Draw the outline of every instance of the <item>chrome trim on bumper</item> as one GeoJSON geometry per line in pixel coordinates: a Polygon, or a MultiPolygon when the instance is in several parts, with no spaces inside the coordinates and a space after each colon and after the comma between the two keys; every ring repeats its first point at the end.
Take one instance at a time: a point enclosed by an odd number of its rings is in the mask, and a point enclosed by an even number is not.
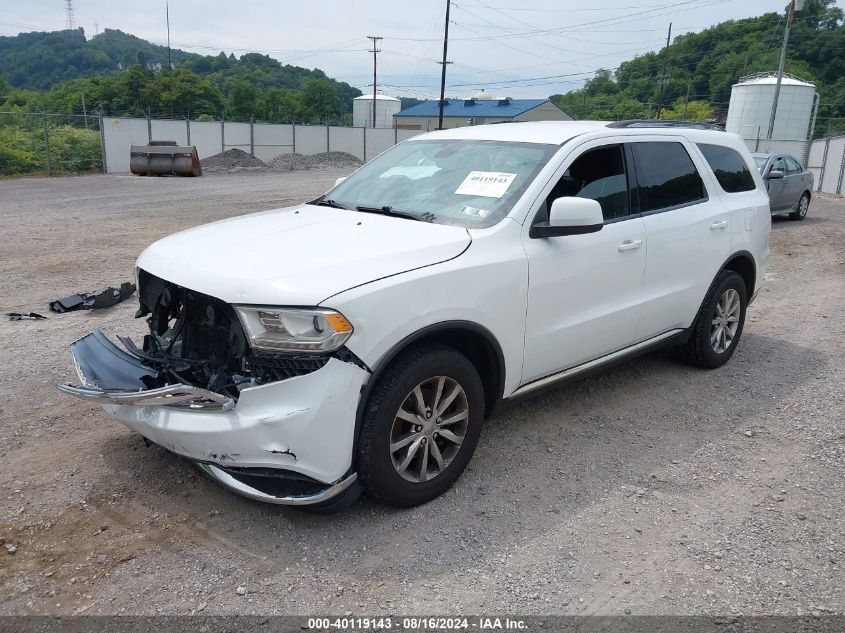
{"type": "Polygon", "coordinates": [[[189,385],[180,384],[140,391],[123,391],[105,390],[94,387],[78,387],[67,384],[58,384],[57,388],[61,391],[79,398],[101,404],[131,405],[144,406],[178,406],[191,409],[211,409],[224,411],[231,410],[234,406],[234,400],[227,396],[189,385]]]}
{"type": "Polygon", "coordinates": [[[76,397],[101,404],[151,406],[171,406],[192,409],[207,409],[226,411],[233,409],[235,405],[234,398],[184,383],[173,384],[150,389],[145,386],[145,379],[155,377],[158,372],[144,363],[142,358],[129,346],[124,350],[115,345],[100,329],[75,341],[71,346],[71,353],[76,371],[83,386],[60,384],[56,387],[63,392],[76,397]]]}
{"type": "Polygon", "coordinates": [[[280,505],[301,506],[313,505],[330,500],[348,489],[357,479],[357,473],[353,473],[322,491],[314,495],[277,497],[263,492],[241,482],[213,464],[195,462],[197,467],[219,483],[241,495],[258,501],[280,505]]]}

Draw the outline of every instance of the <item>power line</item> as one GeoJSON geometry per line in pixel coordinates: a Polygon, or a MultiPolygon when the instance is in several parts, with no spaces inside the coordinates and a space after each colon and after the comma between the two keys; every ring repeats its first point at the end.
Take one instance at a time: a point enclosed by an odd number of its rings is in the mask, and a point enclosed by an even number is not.
{"type": "MultiPolygon", "coordinates": [[[[585,22],[568,26],[539,29],[522,32],[513,32],[507,35],[497,36],[482,36],[471,38],[453,38],[462,41],[471,41],[488,40],[493,38],[502,39],[511,39],[540,34],[551,34],[562,33],[577,30],[581,27],[607,23],[616,25],[669,14],[676,12],[678,7],[687,7],[692,4],[698,4],[702,6],[711,6],[726,3],[732,0],[684,0],[684,1],[658,6],[665,11],[657,12],[651,10],[639,11],[623,15],[585,22]],[[625,19],[634,17],[633,21],[625,19]],[[707,5],[701,5],[703,1],[707,5]],[[638,18],[634,16],[644,16],[638,18]]],[[[421,38],[406,38],[388,37],[385,39],[404,41],[425,41],[421,38]]]]}

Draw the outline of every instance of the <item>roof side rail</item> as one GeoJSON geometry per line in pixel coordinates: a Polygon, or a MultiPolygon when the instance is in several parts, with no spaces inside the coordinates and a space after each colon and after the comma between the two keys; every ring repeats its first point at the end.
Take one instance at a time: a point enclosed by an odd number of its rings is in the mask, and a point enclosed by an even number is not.
{"type": "Polygon", "coordinates": [[[635,120],[629,120],[617,121],[609,123],[606,127],[613,128],[685,128],[707,130],[725,131],[724,127],[716,124],[687,121],[671,120],[662,119],[658,120],[646,120],[639,119],[635,120]]]}

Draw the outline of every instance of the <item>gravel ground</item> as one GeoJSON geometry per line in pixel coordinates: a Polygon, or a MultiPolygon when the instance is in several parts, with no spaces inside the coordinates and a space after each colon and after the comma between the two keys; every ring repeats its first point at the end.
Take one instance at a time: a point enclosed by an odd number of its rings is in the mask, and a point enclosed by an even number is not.
{"type": "Polygon", "coordinates": [[[304,155],[297,153],[283,154],[270,161],[269,166],[275,170],[320,169],[330,168],[341,169],[354,169],[361,165],[362,161],[353,155],[345,152],[325,152],[312,155],[304,155]]]}
{"type": "Polygon", "coordinates": [[[266,163],[242,150],[234,148],[206,158],[201,161],[204,174],[256,172],[269,170],[278,171],[287,171],[313,169],[334,169],[353,170],[361,165],[362,161],[353,155],[345,152],[326,152],[310,155],[305,155],[298,153],[283,154],[266,163]]]}
{"type": "Polygon", "coordinates": [[[205,158],[201,162],[203,173],[208,174],[224,172],[233,172],[266,170],[267,166],[264,162],[244,151],[236,148],[234,148],[205,158]]]}
{"type": "MultiPolygon", "coordinates": [[[[74,378],[67,345],[94,328],[137,336],[144,329],[133,318],[134,300],[103,311],[53,315],[45,322],[0,322],[4,372],[0,378],[0,540],[0,613],[39,614],[320,614],[506,612],[525,614],[798,614],[843,612],[845,421],[845,202],[819,196],[805,222],[774,221],[771,268],[732,362],[717,371],[697,371],[658,352],[503,411],[487,424],[471,467],[449,493],[423,507],[401,511],[367,499],[340,515],[318,516],[244,500],[203,478],[189,463],[144,442],[98,409],[58,393],[52,384],[74,378]]],[[[2,181],[0,207],[4,236],[0,246],[0,306],[3,311],[45,311],[48,300],[79,290],[91,290],[132,278],[133,259],[146,244],[176,230],[244,212],[281,206],[316,196],[347,171],[318,169],[307,174],[248,173],[187,179],[110,176],[2,181]]]]}

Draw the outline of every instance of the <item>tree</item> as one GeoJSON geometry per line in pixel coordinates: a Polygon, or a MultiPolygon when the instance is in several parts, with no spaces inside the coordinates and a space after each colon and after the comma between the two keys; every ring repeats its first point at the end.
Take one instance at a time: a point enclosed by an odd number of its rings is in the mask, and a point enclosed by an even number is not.
{"type": "Polygon", "coordinates": [[[231,118],[236,118],[247,119],[256,112],[257,106],[258,91],[252,83],[244,80],[237,80],[232,85],[229,91],[227,112],[231,118]]]}
{"type": "Polygon", "coordinates": [[[307,117],[308,110],[304,103],[303,96],[299,90],[272,88],[265,93],[260,102],[260,110],[262,118],[270,122],[281,123],[289,123],[297,120],[301,121],[307,117]]]}
{"type": "Polygon", "coordinates": [[[163,109],[172,105],[174,113],[187,116],[192,115],[219,113],[223,108],[223,97],[218,88],[209,81],[184,68],[178,68],[171,74],[162,73],[159,77],[158,83],[162,88],[159,99],[159,107],[163,109]]]}
{"type": "Polygon", "coordinates": [[[701,122],[708,122],[714,120],[714,113],[713,108],[707,101],[697,100],[693,100],[686,103],[684,98],[679,98],[675,102],[672,108],[663,110],[662,118],[673,120],[683,120],[701,122]]]}
{"type": "Polygon", "coordinates": [[[306,107],[319,123],[325,123],[331,118],[340,114],[340,107],[338,95],[332,82],[326,79],[309,78],[305,81],[303,91],[303,100],[306,107]]]}

